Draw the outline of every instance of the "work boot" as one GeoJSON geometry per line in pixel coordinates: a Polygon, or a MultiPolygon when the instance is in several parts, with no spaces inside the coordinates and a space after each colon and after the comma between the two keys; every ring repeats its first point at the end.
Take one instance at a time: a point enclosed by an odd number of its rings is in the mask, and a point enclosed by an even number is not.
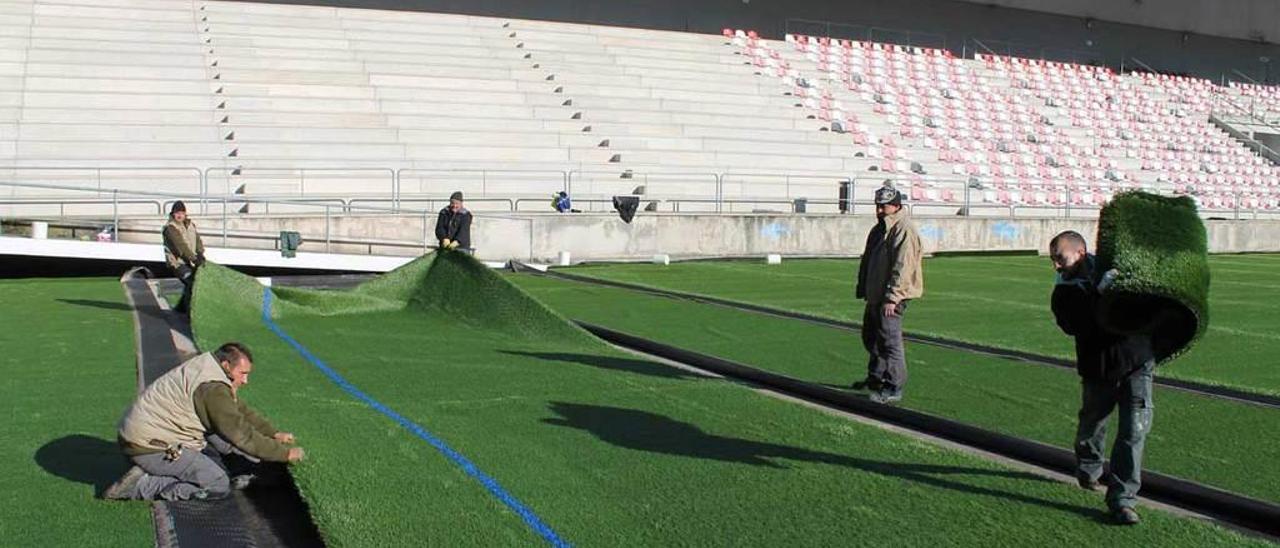
{"type": "Polygon", "coordinates": [[[1119,525],[1135,525],[1140,522],[1140,518],[1138,514],[1134,509],[1125,507],[1113,510],[1111,516],[1114,522],[1119,525]]]}
{"type": "Polygon", "coordinates": [[[885,386],[870,395],[870,400],[879,404],[891,404],[901,401],[903,397],[903,393],[901,389],[895,389],[889,386],[885,386]]]}
{"type": "Polygon", "coordinates": [[[1083,489],[1089,491],[1099,491],[1102,487],[1101,483],[1096,479],[1084,474],[1077,474],[1076,478],[1079,486],[1083,489]]]}
{"type": "Polygon", "coordinates": [[[139,467],[134,465],[118,480],[102,492],[102,498],[109,500],[131,500],[140,498],[138,491],[138,481],[146,474],[144,470],[139,467]]]}
{"type": "Polygon", "coordinates": [[[869,390],[873,392],[877,392],[882,388],[880,380],[872,377],[868,377],[861,381],[854,382],[850,387],[854,390],[869,390]]]}

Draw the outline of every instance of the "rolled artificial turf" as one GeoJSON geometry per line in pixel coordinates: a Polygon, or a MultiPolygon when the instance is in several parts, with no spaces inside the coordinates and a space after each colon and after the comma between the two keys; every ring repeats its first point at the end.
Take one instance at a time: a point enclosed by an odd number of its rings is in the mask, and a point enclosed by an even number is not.
{"type": "MultiPolygon", "coordinates": [[[[867,356],[856,333],[794,320],[749,313],[720,306],[646,295],[637,292],[527,275],[515,275],[512,280],[540,300],[567,316],[683,348],[721,357],[807,381],[844,387],[865,376],[867,356]]],[[[908,344],[909,379],[903,406],[1004,433],[1071,448],[1080,396],[1079,379],[1074,371],[1053,367],[1039,366],[926,345],[908,344]]],[[[1280,502],[1280,473],[1257,464],[1280,457],[1280,447],[1270,441],[1280,434],[1279,410],[1156,388],[1154,425],[1147,441],[1147,468],[1269,501],[1280,502]]],[[[904,325],[911,326],[913,309],[908,309],[904,325]]]]}
{"type": "MultiPolygon", "coordinates": [[[[1054,275],[1047,258],[1010,256],[933,258],[925,261],[925,296],[911,304],[906,331],[1074,360],[1073,341],[1058,330],[1048,306],[1054,275]]],[[[1213,322],[1194,348],[1157,370],[1158,375],[1280,396],[1280,367],[1274,367],[1269,357],[1280,349],[1280,255],[1250,255],[1246,256],[1211,256],[1208,261],[1214,282],[1208,305],[1214,310],[1213,322]]],[[[649,265],[596,265],[569,268],[570,273],[725,298],[856,322],[861,321],[862,303],[853,299],[853,281],[857,260],[790,260],[773,267],[754,261],[718,261],[679,263],[664,267],[649,265]]]]}
{"type": "MultiPolygon", "coordinates": [[[[465,255],[430,256],[370,285],[343,294],[273,289],[272,321],[351,385],[430,432],[487,474],[569,543],[581,545],[955,544],[1146,542],[1181,545],[1232,545],[1254,541],[1205,523],[1147,510],[1141,530],[1104,526],[1098,495],[762,394],[728,381],[706,378],[624,354],[595,340],[465,255]]],[[[294,472],[327,543],[334,545],[527,545],[541,541],[514,513],[440,452],[338,386],[262,324],[262,289],[250,279],[210,264],[197,282],[194,323],[198,342],[206,347],[231,338],[248,342],[256,356],[254,379],[242,394],[282,427],[295,432],[310,456],[294,472]]]]}
{"type": "Polygon", "coordinates": [[[117,279],[0,280],[0,345],[2,349],[0,399],[4,420],[0,422],[0,522],[0,544],[20,546],[144,546],[154,538],[148,505],[96,499],[96,494],[121,476],[128,466],[116,446],[115,425],[136,394],[137,383],[132,314],[117,279]]]}
{"type": "Polygon", "coordinates": [[[1100,212],[1097,240],[1097,277],[1105,280],[1098,308],[1099,323],[1107,329],[1123,333],[1140,333],[1148,335],[1157,361],[1163,363],[1185,352],[1195,340],[1202,336],[1209,324],[1209,304],[1210,274],[1207,257],[1207,232],[1192,200],[1189,196],[1167,197],[1140,191],[1119,193],[1100,212]]]}

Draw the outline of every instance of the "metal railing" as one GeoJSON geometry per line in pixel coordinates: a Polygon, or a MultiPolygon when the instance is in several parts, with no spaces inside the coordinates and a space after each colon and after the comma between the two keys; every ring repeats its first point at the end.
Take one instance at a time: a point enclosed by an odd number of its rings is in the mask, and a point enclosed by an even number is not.
{"type": "MultiPolygon", "coordinates": [[[[90,193],[100,195],[96,200],[104,204],[110,203],[112,208],[111,225],[118,234],[121,217],[119,207],[125,200],[151,204],[159,202],[162,212],[165,204],[178,200],[193,200],[204,199],[211,207],[220,205],[221,235],[222,244],[226,245],[230,232],[231,209],[255,204],[264,206],[264,212],[273,204],[277,206],[277,212],[283,206],[312,215],[324,215],[323,238],[326,251],[330,251],[333,243],[333,217],[335,212],[351,215],[364,213],[397,217],[422,219],[422,248],[428,250],[430,230],[433,226],[430,210],[405,210],[401,208],[382,208],[352,205],[348,203],[336,205],[326,202],[272,199],[238,196],[209,197],[200,195],[142,191],[100,190],[96,188],[61,185],[35,184],[0,181],[0,187],[51,190],[80,193],[90,193]]],[[[23,199],[11,199],[7,205],[21,205],[29,202],[23,199]]],[[[40,203],[53,201],[46,198],[33,197],[29,201],[40,203]]]]}

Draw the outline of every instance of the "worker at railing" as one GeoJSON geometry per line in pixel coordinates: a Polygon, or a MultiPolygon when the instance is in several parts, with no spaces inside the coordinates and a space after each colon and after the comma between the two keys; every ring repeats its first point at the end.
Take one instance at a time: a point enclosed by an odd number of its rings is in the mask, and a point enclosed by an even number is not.
{"type": "Polygon", "coordinates": [[[185,204],[181,201],[176,201],[172,206],[168,221],[162,233],[164,245],[166,263],[172,272],[184,285],[182,297],[175,311],[188,314],[196,270],[205,263],[203,244],[195,224],[187,215],[185,204]]]}
{"type": "Polygon", "coordinates": [[[472,213],[463,206],[463,193],[455,190],[450,197],[450,203],[439,212],[435,233],[441,250],[451,250],[460,248],[464,251],[470,252],[471,248],[470,232],[472,213]]]}

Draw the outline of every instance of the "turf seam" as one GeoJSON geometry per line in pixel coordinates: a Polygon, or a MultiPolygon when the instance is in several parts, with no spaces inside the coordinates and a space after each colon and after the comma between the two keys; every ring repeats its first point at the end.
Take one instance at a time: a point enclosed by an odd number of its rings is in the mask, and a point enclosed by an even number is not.
{"type": "MultiPolygon", "coordinates": [[[[598,285],[652,294],[657,296],[716,305],[788,319],[805,321],[839,329],[856,330],[861,329],[861,324],[793,311],[698,294],[662,289],[643,285],[548,270],[543,272],[522,265],[517,271],[582,283],[598,285]]],[[[971,353],[982,354],[1012,360],[1065,369],[1076,369],[1072,361],[1028,352],[966,342],[915,333],[904,333],[904,338],[909,341],[971,353]]],[[[1280,408],[1280,397],[1162,376],[1153,378],[1156,384],[1169,388],[1203,396],[1272,408],[1280,408]]]]}
{"type": "MultiPolygon", "coordinates": [[[[874,403],[846,392],[804,381],[715,356],[689,350],[584,322],[578,320],[577,324],[607,342],[657,356],[669,360],[764,386],[792,396],[819,402],[850,412],[1063,473],[1074,474],[1075,456],[1070,450],[1019,437],[993,431],[943,417],[909,409],[874,403]]],[[[1215,487],[1157,472],[1143,471],[1145,496],[1273,537],[1280,535],[1280,506],[1215,487]]]]}
{"type": "Polygon", "coordinates": [[[295,350],[308,362],[319,370],[336,385],[349,394],[395,422],[403,428],[429,444],[468,475],[479,482],[486,490],[517,515],[537,534],[553,546],[566,547],[571,546],[529,508],[504,489],[495,479],[481,470],[467,458],[421,426],[378,401],[348,381],[280,327],[271,316],[273,294],[269,288],[263,287],[262,320],[267,328],[295,350]]]}

